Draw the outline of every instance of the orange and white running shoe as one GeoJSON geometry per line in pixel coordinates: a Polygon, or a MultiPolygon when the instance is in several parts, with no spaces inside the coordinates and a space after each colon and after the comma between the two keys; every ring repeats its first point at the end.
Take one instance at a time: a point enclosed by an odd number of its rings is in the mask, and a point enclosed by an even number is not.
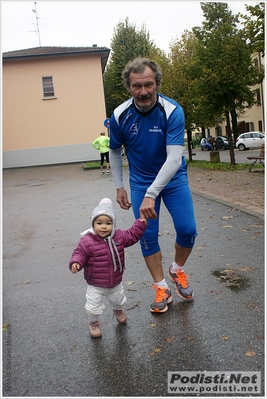
{"type": "Polygon", "coordinates": [[[172,302],[172,298],[171,291],[169,288],[163,287],[159,287],[155,284],[151,286],[153,287],[152,288],[156,290],[156,294],[155,301],[151,304],[150,309],[151,312],[160,313],[166,312],[168,309],[168,304],[172,302]]]}
{"type": "Polygon", "coordinates": [[[178,295],[183,299],[187,300],[192,299],[193,295],[194,295],[192,287],[188,284],[187,276],[183,270],[177,269],[176,273],[171,272],[171,266],[168,271],[168,275],[171,281],[176,284],[176,290],[178,295]]]}

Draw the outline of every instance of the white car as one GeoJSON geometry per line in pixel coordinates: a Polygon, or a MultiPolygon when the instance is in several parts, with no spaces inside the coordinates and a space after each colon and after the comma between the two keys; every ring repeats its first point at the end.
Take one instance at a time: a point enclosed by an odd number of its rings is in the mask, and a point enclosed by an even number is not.
{"type": "Polygon", "coordinates": [[[236,147],[241,151],[243,151],[252,148],[261,148],[261,144],[265,144],[265,135],[259,132],[254,131],[252,132],[247,132],[240,135],[236,140],[236,147]]]}

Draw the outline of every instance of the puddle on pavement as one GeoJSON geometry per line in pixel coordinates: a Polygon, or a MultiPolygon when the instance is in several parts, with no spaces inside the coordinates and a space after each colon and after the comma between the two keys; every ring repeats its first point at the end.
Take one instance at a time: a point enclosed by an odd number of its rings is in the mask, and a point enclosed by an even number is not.
{"type": "Polygon", "coordinates": [[[234,269],[222,269],[220,270],[216,270],[212,271],[212,275],[216,277],[220,282],[223,285],[236,292],[238,292],[248,288],[249,286],[249,279],[242,274],[238,271],[234,269]]]}

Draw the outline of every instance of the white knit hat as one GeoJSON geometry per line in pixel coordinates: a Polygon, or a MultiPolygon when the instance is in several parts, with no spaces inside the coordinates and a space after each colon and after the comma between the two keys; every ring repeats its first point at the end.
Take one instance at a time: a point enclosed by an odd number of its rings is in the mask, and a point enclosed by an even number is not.
{"type": "Polygon", "coordinates": [[[99,203],[99,205],[93,210],[92,214],[91,223],[93,229],[94,221],[97,217],[101,215],[105,215],[109,216],[112,220],[113,224],[112,237],[115,228],[116,222],[115,210],[114,212],[112,201],[108,198],[103,198],[99,203]]]}

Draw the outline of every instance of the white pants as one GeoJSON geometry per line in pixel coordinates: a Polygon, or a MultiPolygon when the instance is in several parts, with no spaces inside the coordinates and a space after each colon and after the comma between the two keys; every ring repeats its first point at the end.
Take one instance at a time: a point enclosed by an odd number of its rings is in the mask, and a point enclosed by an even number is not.
{"type": "Polygon", "coordinates": [[[124,293],[124,289],[122,283],[121,283],[116,286],[112,288],[108,288],[96,287],[91,285],[87,285],[86,298],[86,303],[85,308],[88,314],[95,315],[102,314],[105,307],[103,301],[103,297],[106,297],[114,310],[121,310],[127,299],[124,293]]]}

